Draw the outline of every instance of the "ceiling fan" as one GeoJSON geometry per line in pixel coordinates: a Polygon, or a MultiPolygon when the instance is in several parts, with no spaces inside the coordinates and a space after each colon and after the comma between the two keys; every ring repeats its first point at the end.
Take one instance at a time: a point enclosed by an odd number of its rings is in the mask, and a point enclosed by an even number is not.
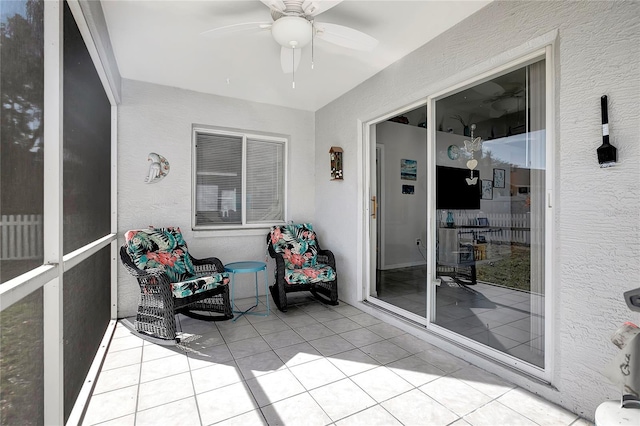
{"type": "Polygon", "coordinates": [[[489,105],[489,114],[491,118],[498,118],[506,114],[520,109],[520,100],[524,95],[525,90],[522,84],[518,83],[504,83],[500,85],[490,81],[482,84],[474,90],[489,97],[482,102],[489,105]]]}
{"type": "Polygon", "coordinates": [[[270,31],[274,39],[281,47],[281,66],[284,73],[294,73],[300,63],[301,49],[311,43],[312,51],[312,62],[311,66],[313,69],[313,46],[315,38],[343,47],[356,50],[367,51],[373,50],[378,43],[376,39],[364,33],[349,27],[335,24],[316,22],[315,17],[342,2],[344,0],[333,0],[329,1],[317,0],[259,0],[270,8],[272,22],[247,22],[216,28],[203,32],[202,35],[213,37],[221,37],[243,32],[251,32],[270,31]]]}

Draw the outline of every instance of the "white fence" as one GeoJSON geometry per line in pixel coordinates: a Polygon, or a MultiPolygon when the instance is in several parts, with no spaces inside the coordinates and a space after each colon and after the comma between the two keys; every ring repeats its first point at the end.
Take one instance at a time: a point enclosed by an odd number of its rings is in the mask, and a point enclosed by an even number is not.
{"type": "Polygon", "coordinates": [[[0,259],[5,260],[16,260],[35,259],[43,256],[43,228],[42,215],[2,215],[0,218],[0,259]]]}
{"type": "MultiPolygon", "coordinates": [[[[474,232],[478,235],[484,235],[487,241],[491,242],[508,243],[516,243],[529,245],[531,243],[530,230],[530,215],[526,213],[518,214],[507,214],[489,213],[483,214],[479,219],[476,215],[470,216],[464,211],[452,211],[456,227],[463,228],[470,225],[469,232],[474,232]],[[481,219],[486,219],[486,223],[477,223],[481,219]],[[478,226],[486,226],[486,229],[482,228],[470,228],[478,226]]],[[[442,223],[441,226],[446,226],[447,212],[441,212],[438,217],[442,223]]]]}

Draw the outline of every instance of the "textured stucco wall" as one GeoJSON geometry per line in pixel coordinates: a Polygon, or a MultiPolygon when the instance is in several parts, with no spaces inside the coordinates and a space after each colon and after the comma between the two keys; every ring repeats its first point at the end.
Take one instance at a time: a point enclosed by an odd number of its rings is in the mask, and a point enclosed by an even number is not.
{"type": "Polygon", "coordinates": [[[344,147],[345,180],[338,183],[329,181],[326,162],[320,160],[316,166],[316,222],[319,229],[333,229],[323,244],[336,251],[340,273],[341,298],[352,303],[357,302],[358,270],[356,254],[359,246],[358,233],[361,222],[358,203],[363,183],[360,173],[358,121],[371,119],[420,99],[505,61],[512,52],[523,52],[532,40],[554,31],[558,32],[555,55],[556,63],[556,139],[552,148],[556,157],[556,167],[553,218],[555,224],[553,264],[555,275],[547,288],[553,288],[554,364],[551,370],[552,386],[545,385],[478,358],[476,363],[548,398],[585,417],[592,418],[598,404],[608,398],[619,398],[619,390],[609,384],[602,371],[617,351],[608,338],[625,319],[640,323],[640,315],[628,311],[621,297],[623,291],[637,287],[640,270],[640,187],[638,183],[640,156],[640,2],[553,2],[495,2],[383,71],[316,113],[316,156],[322,160],[332,144],[344,147]],[[598,168],[595,149],[601,144],[600,95],[609,94],[609,114],[612,143],[618,147],[619,163],[613,169],[598,168]]]}
{"type": "MultiPolygon", "coordinates": [[[[314,221],[314,169],[307,166],[314,163],[314,113],[211,95],[124,79],[122,92],[123,98],[119,109],[118,136],[118,229],[119,243],[123,243],[123,231],[149,226],[180,226],[191,252],[198,258],[217,256],[224,263],[245,260],[264,261],[266,253],[265,240],[268,228],[252,232],[195,232],[191,230],[192,142],[191,133],[193,124],[207,125],[284,135],[289,136],[288,153],[289,219],[296,221],[314,221]],[[147,156],[152,151],[166,157],[170,164],[170,172],[160,183],[144,184],[148,171],[147,156]]],[[[118,264],[118,318],[135,314],[139,290],[137,282],[118,264]]],[[[253,295],[253,276],[246,274],[239,276],[236,297],[253,295]]],[[[272,281],[273,260],[269,259],[268,278],[272,281]]],[[[260,291],[264,294],[264,286],[260,280],[260,291]]]]}

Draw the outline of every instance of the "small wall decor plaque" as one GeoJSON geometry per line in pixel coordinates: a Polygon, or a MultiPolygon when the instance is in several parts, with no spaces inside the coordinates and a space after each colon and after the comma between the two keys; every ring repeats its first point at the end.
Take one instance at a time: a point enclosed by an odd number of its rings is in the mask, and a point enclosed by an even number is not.
{"type": "Polygon", "coordinates": [[[148,160],[150,163],[147,177],[145,179],[145,183],[149,184],[158,182],[164,178],[168,174],[170,170],[170,166],[168,161],[162,156],[156,153],[151,152],[148,156],[148,160]]]}
{"type": "Polygon", "coordinates": [[[496,188],[505,188],[505,169],[493,169],[493,187],[496,188]]]}
{"type": "Polygon", "coordinates": [[[402,185],[402,194],[406,194],[413,195],[415,191],[414,186],[415,185],[402,185]]]}
{"type": "Polygon", "coordinates": [[[343,180],[343,149],[339,147],[332,146],[329,151],[330,155],[331,175],[331,180],[343,180]]]}
{"type": "Polygon", "coordinates": [[[417,161],[409,159],[401,159],[401,179],[406,180],[417,180],[417,161]]]}

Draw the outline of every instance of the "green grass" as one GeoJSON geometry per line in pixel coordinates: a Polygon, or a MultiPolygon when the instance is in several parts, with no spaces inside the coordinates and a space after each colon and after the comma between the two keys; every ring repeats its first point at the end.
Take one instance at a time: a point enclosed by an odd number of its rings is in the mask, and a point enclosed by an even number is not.
{"type": "Polygon", "coordinates": [[[507,245],[502,247],[488,247],[493,253],[489,252],[488,256],[489,260],[495,256],[498,260],[486,262],[482,262],[477,265],[477,280],[501,285],[507,287],[523,290],[530,291],[530,277],[531,271],[530,250],[530,246],[507,245]]]}

